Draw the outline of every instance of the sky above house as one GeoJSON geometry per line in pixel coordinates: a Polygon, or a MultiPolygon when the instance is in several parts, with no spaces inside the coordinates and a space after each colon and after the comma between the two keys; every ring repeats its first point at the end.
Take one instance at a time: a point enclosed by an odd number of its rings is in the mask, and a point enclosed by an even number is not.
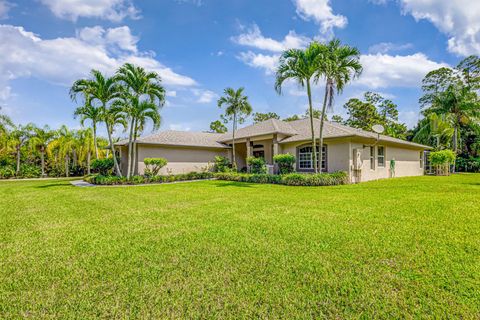
{"type": "MultiPolygon", "coordinates": [[[[159,73],[167,90],[166,103],[161,112],[163,119],[161,129],[203,131],[208,129],[210,122],[218,119],[221,112],[216,102],[225,87],[244,87],[255,112],[275,112],[283,117],[306,112],[307,100],[304,90],[293,83],[287,83],[281,96],[274,91],[274,70],[283,49],[304,47],[312,40],[326,41],[334,37],[360,50],[364,71],[360,78],[352,82],[335,100],[334,113],[345,116],[344,103],[354,97],[361,97],[365,91],[378,92],[398,104],[401,121],[411,127],[418,121],[421,80],[426,73],[443,66],[456,65],[462,58],[471,54],[480,54],[480,1],[462,0],[242,0],[161,0],[156,1],[104,0],[0,0],[0,110],[19,123],[49,124],[54,129],[64,124],[79,128],[79,122],[73,118],[75,103],[70,100],[68,90],[74,80],[87,76],[92,68],[111,75],[123,62],[132,62],[159,73]]],[[[314,106],[320,108],[323,87],[322,82],[314,88],[314,106]]]]}

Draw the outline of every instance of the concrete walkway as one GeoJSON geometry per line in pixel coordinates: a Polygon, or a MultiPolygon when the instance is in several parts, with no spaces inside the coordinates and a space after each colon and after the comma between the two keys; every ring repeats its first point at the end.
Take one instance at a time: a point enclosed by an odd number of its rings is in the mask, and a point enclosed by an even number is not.
{"type": "Polygon", "coordinates": [[[83,180],[73,180],[75,181],[70,181],[71,184],[78,187],[95,187],[95,185],[93,184],[91,184],[83,180]]]}

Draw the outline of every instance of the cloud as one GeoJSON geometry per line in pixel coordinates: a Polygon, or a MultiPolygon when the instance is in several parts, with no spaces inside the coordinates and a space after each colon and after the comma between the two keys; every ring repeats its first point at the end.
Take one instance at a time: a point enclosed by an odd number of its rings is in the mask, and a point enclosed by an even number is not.
{"type": "Polygon", "coordinates": [[[168,90],[166,93],[166,96],[169,97],[176,97],[177,95],[177,91],[172,90],[168,90]]]}
{"type": "Polygon", "coordinates": [[[370,46],[368,50],[370,54],[375,54],[379,53],[383,54],[388,53],[394,51],[402,51],[404,50],[413,48],[413,46],[411,43],[401,44],[397,44],[389,42],[383,42],[370,46]]]}
{"type": "Polygon", "coordinates": [[[419,118],[419,112],[417,111],[413,111],[409,110],[411,111],[399,111],[399,122],[404,123],[406,124],[408,128],[413,128],[417,125],[419,118]]]}
{"type": "Polygon", "coordinates": [[[0,0],[0,19],[7,19],[8,17],[8,13],[11,8],[12,8],[13,4],[9,2],[4,0],[0,0]]]}
{"type": "Polygon", "coordinates": [[[246,52],[240,52],[237,58],[249,66],[256,68],[263,69],[266,74],[272,74],[274,73],[279,61],[280,55],[276,54],[272,55],[264,54],[259,53],[259,54],[250,51],[246,52]]]}
{"type": "Polygon", "coordinates": [[[174,123],[169,125],[169,130],[180,131],[191,131],[191,128],[189,124],[183,123],[174,123]]]}
{"type": "Polygon", "coordinates": [[[251,47],[258,49],[274,52],[281,52],[287,49],[294,48],[299,48],[306,47],[311,40],[305,36],[297,35],[296,32],[291,30],[285,37],[282,41],[278,41],[271,38],[267,38],[263,36],[258,26],[259,25],[254,24],[247,32],[231,38],[232,41],[240,45],[251,47]]]}
{"type": "Polygon", "coordinates": [[[305,20],[312,20],[321,26],[321,33],[331,33],[333,28],[344,28],[347,24],[347,17],[340,15],[335,15],[331,6],[330,5],[330,0],[294,0],[294,4],[296,5],[296,11],[299,16],[305,20]]]}
{"type": "Polygon", "coordinates": [[[218,96],[215,92],[207,90],[193,89],[192,88],[192,93],[197,97],[198,97],[196,101],[198,103],[205,104],[210,103],[214,100],[218,98],[218,96]]]}
{"type": "Polygon", "coordinates": [[[365,86],[373,89],[377,88],[396,87],[419,87],[422,79],[428,72],[448,65],[430,60],[427,56],[422,53],[418,53],[403,56],[397,55],[380,54],[374,54],[362,55],[360,61],[363,66],[363,72],[359,79],[355,81],[355,84],[365,86]]]}
{"type": "Polygon", "coordinates": [[[448,50],[453,53],[463,56],[480,53],[480,18],[480,1],[470,0],[399,0],[403,14],[410,14],[417,20],[428,20],[443,33],[449,37],[448,42],[448,50]]]}
{"type": "Polygon", "coordinates": [[[135,44],[137,39],[132,36],[128,27],[123,27],[107,29],[96,27],[79,30],[76,37],[72,37],[48,39],[43,39],[31,32],[26,31],[23,27],[8,25],[0,25],[0,57],[0,90],[5,90],[10,80],[28,77],[33,77],[57,84],[68,86],[75,80],[87,76],[91,69],[96,69],[112,75],[116,69],[125,62],[130,62],[142,66],[147,69],[158,73],[162,77],[164,85],[171,86],[193,86],[197,83],[190,77],[178,74],[155,59],[154,54],[138,52],[135,44]],[[119,33],[125,37],[118,37],[119,33]]]}
{"type": "Polygon", "coordinates": [[[80,17],[91,18],[98,18],[118,22],[128,17],[132,19],[137,19],[139,16],[139,10],[132,4],[130,0],[40,0],[40,2],[48,7],[54,15],[60,18],[75,21],[80,17]]]}

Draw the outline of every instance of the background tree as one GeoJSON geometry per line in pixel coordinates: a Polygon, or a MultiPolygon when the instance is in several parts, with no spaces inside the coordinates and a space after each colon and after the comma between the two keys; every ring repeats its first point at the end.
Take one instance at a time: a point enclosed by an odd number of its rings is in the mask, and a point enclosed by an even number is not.
{"type": "Polygon", "coordinates": [[[86,120],[90,120],[92,122],[93,140],[95,154],[95,158],[98,159],[99,157],[97,142],[97,124],[101,122],[102,118],[102,109],[98,107],[93,106],[91,103],[90,98],[86,92],[86,100],[84,106],[79,107],[75,110],[74,117],[80,117],[80,122],[83,127],[86,120]]]}
{"type": "Polygon", "coordinates": [[[257,123],[265,121],[271,119],[275,119],[279,120],[280,118],[281,117],[277,114],[273,112],[270,112],[264,113],[257,112],[253,114],[253,119],[254,123],[257,123]]]}
{"type": "Polygon", "coordinates": [[[210,123],[210,131],[216,133],[226,133],[228,130],[226,126],[219,120],[217,120],[210,123]]]}
{"type": "Polygon", "coordinates": [[[217,103],[219,108],[225,107],[224,114],[221,116],[225,123],[232,121],[232,141],[233,163],[233,167],[236,168],[235,141],[235,133],[237,128],[237,124],[243,123],[247,117],[251,114],[252,108],[248,100],[248,98],[244,93],[244,89],[243,87],[236,90],[232,88],[226,88],[224,91],[224,95],[219,99],[217,103]]]}
{"type": "Polygon", "coordinates": [[[31,134],[28,141],[30,148],[38,152],[39,152],[41,160],[41,176],[44,177],[46,176],[45,165],[45,157],[49,143],[54,139],[55,135],[55,131],[51,130],[47,124],[42,128],[38,127],[33,124],[30,124],[30,128],[31,134]]]}
{"type": "MultiPolygon", "coordinates": [[[[91,157],[95,150],[96,144],[96,140],[93,134],[93,129],[87,128],[88,129],[79,130],[77,131],[76,138],[78,153],[78,160],[81,164],[85,163],[87,170],[87,174],[91,174],[91,157]]],[[[98,156],[95,157],[98,159],[98,156]]]]}
{"type": "Polygon", "coordinates": [[[8,139],[8,144],[13,146],[15,151],[16,157],[16,175],[18,176],[20,175],[21,155],[21,150],[28,140],[30,134],[28,126],[17,125],[9,134],[8,139]]]}
{"type": "Polygon", "coordinates": [[[342,116],[338,115],[333,115],[332,117],[332,121],[338,123],[343,124],[344,122],[344,118],[343,120],[342,116]]]}
{"type": "Polygon", "coordinates": [[[446,148],[450,147],[451,142],[454,134],[454,128],[450,124],[452,120],[446,119],[445,115],[438,115],[434,113],[430,113],[428,116],[419,121],[418,125],[413,131],[413,140],[414,142],[435,146],[436,151],[446,148]]]}
{"type": "Polygon", "coordinates": [[[281,56],[276,72],[276,76],[275,89],[279,95],[282,93],[282,86],[286,80],[294,80],[302,89],[306,87],[309,107],[309,114],[311,131],[313,167],[315,172],[318,172],[317,167],[317,157],[315,136],[313,120],[313,110],[311,86],[315,76],[318,72],[319,57],[322,49],[318,42],[312,42],[306,50],[296,49],[291,49],[284,52],[281,56]]]}
{"type": "Polygon", "coordinates": [[[327,111],[333,111],[333,107],[334,95],[342,93],[346,85],[353,79],[359,77],[363,69],[360,63],[360,53],[357,48],[346,45],[342,45],[338,39],[334,39],[324,45],[321,45],[321,53],[318,57],[317,70],[315,74],[316,82],[320,79],[325,79],[325,88],[323,105],[320,118],[319,141],[319,159],[322,159],[323,131],[325,116],[327,111]]]}

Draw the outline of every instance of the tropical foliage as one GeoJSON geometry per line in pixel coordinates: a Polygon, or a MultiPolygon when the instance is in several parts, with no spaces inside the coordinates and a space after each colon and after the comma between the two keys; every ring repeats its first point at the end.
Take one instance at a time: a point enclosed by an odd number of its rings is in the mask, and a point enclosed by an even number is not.
{"type": "Polygon", "coordinates": [[[294,155],[288,153],[286,154],[278,154],[273,157],[274,162],[278,165],[278,170],[280,174],[284,174],[293,173],[295,169],[294,167],[296,159],[294,155]]]}
{"type": "Polygon", "coordinates": [[[257,174],[263,174],[267,173],[267,169],[265,159],[261,157],[255,157],[251,156],[246,158],[247,163],[250,173],[257,174]]]}

